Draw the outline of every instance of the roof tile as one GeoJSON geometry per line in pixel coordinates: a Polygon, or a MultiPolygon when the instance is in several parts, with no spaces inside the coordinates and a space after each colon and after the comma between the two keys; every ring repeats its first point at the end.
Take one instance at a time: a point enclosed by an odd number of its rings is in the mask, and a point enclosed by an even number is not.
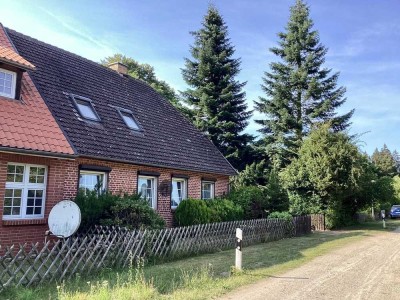
{"type": "MultiPolygon", "coordinates": [[[[0,146],[30,150],[42,151],[63,154],[74,154],[72,149],[48,108],[32,81],[29,74],[25,72],[22,77],[21,92],[21,100],[10,99],[5,97],[0,97],[0,146]]],[[[0,61],[5,52],[1,52],[4,47],[11,49],[12,45],[8,39],[1,24],[0,25],[0,61]]],[[[20,63],[25,63],[27,60],[20,60],[21,56],[16,53],[8,55],[10,59],[18,59],[20,63]]]]}
{"type": "Polygon", "coordinates": [[[54,116],[79,155],[122,161],[126,161],[139,164],[232,175],[236,172],[210,140],[201,133],[167,101],[144,82],[128,77],[121,76],[114,71],[96,63],[66,51],[39,41],[7,28],[7,33],[20,54],[36,66],[36,70],[29,73],[54,116]],[[101,119],[100,123],[85,121],[75,109],[69,93],[91,98],[95,108],[101,119]],[[119,107],[131,110],[143,130],[141,133],[131,131],[124,123],[115,107],[119,107]]]}

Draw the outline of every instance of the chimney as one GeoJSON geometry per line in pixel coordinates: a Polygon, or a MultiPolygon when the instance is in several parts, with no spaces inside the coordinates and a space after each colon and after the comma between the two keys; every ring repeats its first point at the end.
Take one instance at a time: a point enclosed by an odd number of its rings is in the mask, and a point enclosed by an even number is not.
{"type": "Polygon", "coordinates": [[[127,66],[119,62],[115,62],[108,65],[109,68],[117,72],[122,75],[127,75],[128,71],[128,70],[127,66]]]}

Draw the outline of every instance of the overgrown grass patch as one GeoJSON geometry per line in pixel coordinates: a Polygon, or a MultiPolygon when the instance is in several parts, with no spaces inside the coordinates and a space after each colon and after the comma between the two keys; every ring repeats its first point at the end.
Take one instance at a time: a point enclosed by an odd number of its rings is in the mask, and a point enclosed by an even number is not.
{"type": "MultiPolygon", "coordinates": [[[[381,222],[374,222],[334,232],[316,233],[301,237],[266,243],[243,248],[243,272],[231,274],[230,270],[234,262],[234,250],[230,250],[188,258],[157,265],[148,265],[142,269],[133,268],[129,270],[110,270],[85,278],[78,277],[65,283],[51,284],[29,288],[11,288],[0,295],[0,299],[59,299],[64,300],[123,299],[209,299],[225,293],[233,289],[269,276],[274,276],[307,262],[318,256],[370,235],[380,234],[381,222]]],[[[400,221],[388,221],[386,230],[391,230],[400,225],[400,221]]]]}

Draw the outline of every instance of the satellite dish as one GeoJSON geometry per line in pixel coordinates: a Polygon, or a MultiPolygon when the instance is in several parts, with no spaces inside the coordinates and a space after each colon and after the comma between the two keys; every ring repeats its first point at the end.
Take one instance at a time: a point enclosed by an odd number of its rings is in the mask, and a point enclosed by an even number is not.
{"type": "Polygon", "coordinates": [[[48,219],[48,225],[50,230],[52,234],[58,237],[65,238],[69,237],[76,232],[80,225],[81,219],[81,214],[80,210],[78,206],[75,202],[68,200],[63,200],[55,205],[50,212],[48,219]]]}

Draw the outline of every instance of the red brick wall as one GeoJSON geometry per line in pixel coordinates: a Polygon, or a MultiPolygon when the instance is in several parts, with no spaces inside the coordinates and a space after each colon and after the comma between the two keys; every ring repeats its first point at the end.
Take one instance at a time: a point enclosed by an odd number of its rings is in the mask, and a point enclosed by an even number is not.
{"type": "MultiPolygon", "coordinates": [[[[94,165],[108,167],[112,168],[108,180],[108,189],[115,193],[125,192],[128,193],[137,193],[137,175],[139,171],[148,171],[161,173],[158,179],[158,184],[164,181],[170,181],[172,174],[180,174],[189,176],[188,183],[188,196],[192,198],[201,198],[201,178],[203,177],[215,179],[215,195],[218,196],[228,193],[228,176],[194,172],[160,168],[142,166],[88,159],[66,160],[67,159],[46,158],[33,156],[3,153],[0,152],[0,214],[2,217],[7,165],[8,162],[13,162],[44,165],[48,166],[48,174],[46,198],[45,211],[45,219],[39,220],[1,221],[0,228],[0,244],[5,245],[15,243],[44,241],[44,232],[48,230],[47,223],[47,217],[52,207],[58,202],[64,199],[71,199],[76,195],[78,183],[78,174],[79,164],[94,165]]],[[[166,221],[169,227],[173,225],[173,214],[170,205],[170,195],[163,196],[158,188],[157,211],[166,221]]]]}

